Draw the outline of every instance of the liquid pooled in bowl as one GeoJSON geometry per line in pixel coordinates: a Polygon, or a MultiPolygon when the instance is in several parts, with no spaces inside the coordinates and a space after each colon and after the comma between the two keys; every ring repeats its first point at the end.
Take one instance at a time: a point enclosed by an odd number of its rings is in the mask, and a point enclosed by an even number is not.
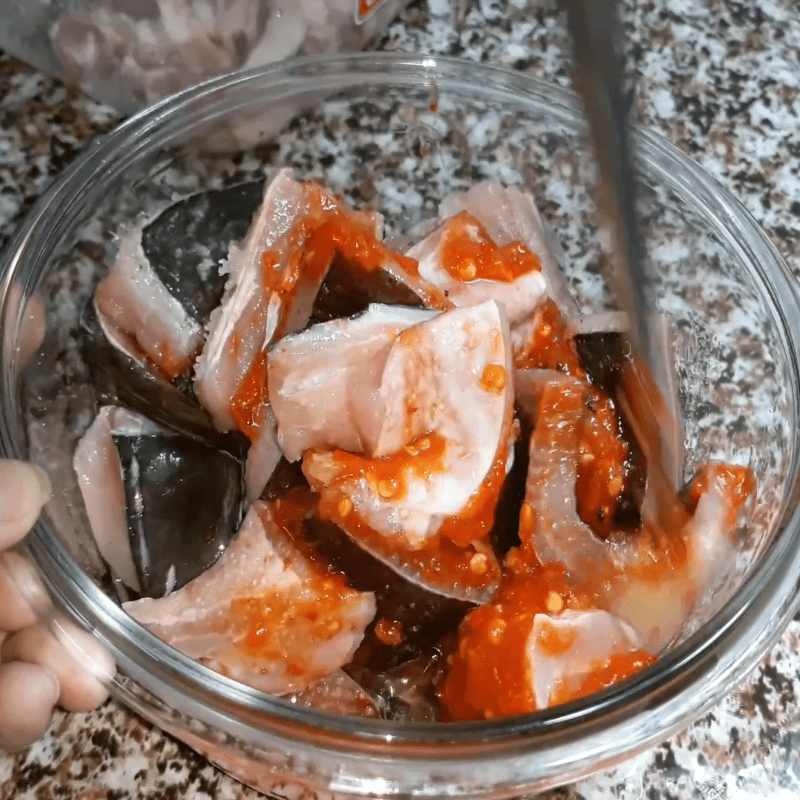
{"type": "Polygon", "coordinates": [[[625,319],[619,315],[580,317],[530,196],[488,182],[443,200],[437,222],[422,227],[403,252],[383,240],[380,214],[350,209],[319,184],[298,182],[287,169],[271,180],[185,200],[161,216],[162,231],[190,207],[219,238],[220,257],[202,265],[172,256],[156,224],[121,232],[119,253],[84,314],[84,350],[103,404],[77,447],[74,464],[100,554],[131,596],[124,609],[164,641],[221,673],[266,692],[321,708],[332,695],[343,712],[422,720],[486,719],[546,708],[598,691],[647,667],[673,642],[727,555],[754,480],[744,467],[705,465],[681,494],[686,520],[673,531],[651,525],[647,464],[614,397],[625,357],[625,319]]]}

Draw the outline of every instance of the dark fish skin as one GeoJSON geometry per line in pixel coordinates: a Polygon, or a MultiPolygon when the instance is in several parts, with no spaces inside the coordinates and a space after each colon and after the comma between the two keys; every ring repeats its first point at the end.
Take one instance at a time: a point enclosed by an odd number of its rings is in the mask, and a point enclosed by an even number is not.
{"type": "MultiPolygon", "coordinates": [[[[624,364],[629,357],[629,349],[625,335],[617,332],[577,334],[574,339],[581,366],[585,371],[591,384],[612,398],[617,398],[624,364]]],[[[613,525],[618,531],[633,533],[639,527],[641,520],[640,510],[645,490],[647,472],[645,456],[637,439],[622,413],[617,409],[620,420],[620,436],[628,445],[629,453],[624,484],[613,513],[613,525]]]]}
{"type": "Polygon", "coordinates": [[[109,342],[98,322],[91,299],[83,312],[79,334],[82,353],[90,372],[99,405],[118,405],[140,413],[169,429],[211,444],[237,457],[243,457],[247,444],[246,438],[237,432],[221,433],[215,428],[209,415],[193,397],[191,385],[186,380],[183,386],[169,382],[155,371],[129,357],[109,342]]]}
{"type": "Polygon", "coordinates": [[[144,253],[159,279],[193,319],[201,325],[206,324],[212,311],[219,305],[228,275],[220,273],[220,267],[227,256],[230,243],[243,239],[263,198],[264,181],[255,181],[224,189],[193,195],[169,207],[142,229],[142,245],[144,253]],[[206,256],[211,259],[212,265],[207,272],[199,267],[206,256]],[[208,255],[197,252],[198,245],[208,250],[208,255]]]}
{"type": "Polygon", "coordinates": [[[305,521],[303,532],[306,543],[312,547],[317,557],[332,570],[344,574],[350,587],[357,590],[375,592],[377,612],[352,660],[353,670],[346,669],[357,681],[360,668],[372,673],[385,671],[411,660],[430,650],[446,632],[454,629],[473,605],[469,603],[433,593],[405,579],[361,548],[335,524],[312,517],[305,521]],[[376,627],[382,620],[397,624],[402,632],[402,640],[396,644],[386,644],[376,634],[376,627]]]}
{"type": "Polygon", "coordinates": [[[168,587],[170,570],[174,567],[174,589],[179,589],[210,567],[220,556],[239,526],[242,518],[243,472],[242,463],[228,454],[184,436],[174,435],[115,435],[113,437],[123,469],[127,516],[132,554],[142,588],[142,595],[155,598],[164,596],[168,587]]]}
{"type": "Polygon", "coordinates": [[[334,319],[353,316],[366,310],[371,303],[425,308],[419,296],[397,278],[385,270],[379,269],[367,271],[352,264],[337,253],[319,290],[312,309],[310,324],[316,324],[334,319]]]}
{"type": "Polygon", "coordinates": [[[529,458],[529,446],[531,426],[521,413],[517,415],[521,425],[520,435],[514,443],[514,458],[512,466],[505,478],[499,494],[494,516],[494,522],[489,534],[490,540],[495,553],[501,561],[510,549],[520,544],[519,531],[519,521],[522,504],[525,497],[529,458]]]}
{"type": "Polygon", "coordinates": [[[260,499],[267,502],[281,497],[294,489],[310,489],[309,484],[302,470],[302,460],[292,463],[282,456],[261,494],[260,499]]]}

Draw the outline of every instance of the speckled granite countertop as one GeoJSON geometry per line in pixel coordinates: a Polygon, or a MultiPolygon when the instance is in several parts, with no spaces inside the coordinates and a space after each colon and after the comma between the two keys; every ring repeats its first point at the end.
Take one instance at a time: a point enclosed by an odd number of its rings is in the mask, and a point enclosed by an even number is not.
{"type": "MultiPolygon", "coordinates": [[[[644,123],[667,137],[733,190],[774,240],[794,271],[800,276],[800,21],[794,0],[672,0],[670,4],[635,0],[628,12],[640,74],[640,114],[644,123]]],[[[800,626],[796,621],[758,670],[716,708],[683,733],[616,769],[547,795],[551,798],[691,798],[740,800],[800,797],[800,626]]],[[[93,714],[56,717],[48,735],[24,755],[0,758],[0,797],[25,800],[58,798],[159,798],[249,798],[257,796],[112,701],[93,714]]],[[[4,244],[26,208],[83,145],[118,121],[114,113],[11,59],[0,56],[0,244],[4,244]]],[[[444,54],[503,64],[567,85],[568,54],[565,31],[552,2],[419,0],[411,5],[378,45],[382,49],[444,54]],[[466,12],[456,25],[454,8],[466,12]]]]}

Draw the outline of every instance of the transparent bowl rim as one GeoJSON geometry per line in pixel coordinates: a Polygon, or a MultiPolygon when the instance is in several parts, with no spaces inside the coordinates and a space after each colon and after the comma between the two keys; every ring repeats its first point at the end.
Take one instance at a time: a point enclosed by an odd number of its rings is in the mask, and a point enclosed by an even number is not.
{"type": "MultiPolygon", "coordinates": [[[[46,521],[40,521],[29,536],[28,547],[56,600],[111,648],[125,672],[159,697],[182,695],[189,707],[209,708],[255,736],[266,727],[279,736],[347,750],[357,746],[378,754],[419,759],[483,755],[489,757],[534,749],[542,752],[579,734],[606,731],[669,706],[668,713],[643,745],[668,736],[713,703],[764,656],[794,615],[797,604],[794,575],[800,575],[800,512],[793,494],[784,503],[780,528],[761,561],[714,620],[638,676],[584,700],[526,716],[493,721],[444,725],[408,724],[346,717],[298,708],[239,685],[179,654],[139,627],[88,578],[66,552],[46,521]]],[[[10,242],[2,262],[0,316],[8,320],[10,285],[16,278],[28,292],[45,267],[48,254],[75,214],[74,206],[85,187],[102,180],[111,169],[116,176],[143,155],[175,137],[229,97],[245,98],[248,93],[299,94],[307,91],[354,87],[359,83],[389,83],[409,88],[437,84],[441,88],[473,86],[501,101],[504,96],[553,108],[566,119],[581,119],[573,93],[525,74],[458,59],[385,53],[361,54],[297,59],[212,80],[167,99],[131,117],[111,133],[95,141],[37,201],[10,242]]],[[[783,259],[742,204],[682,152],[654,133],[638,130],[637,139],[642,157],[659,159],[661,174],[684,193],[690,192],[722,232],[732,236],[770,301],[788,357],[788,369],[799,386],[800,304],[790,273],[783,259]]],[[[23,458],[14,359],[15,341],[4,325],[2,351],[7,368],[3,375],[4,408],[0,424],[0,445],[6,457],[23,458]]],[[[790,488],[798,475],[797,453],[792,452],[790,488]]],[[[122,697],[127,692],[118,681],[115,688],[122,697]]],[[[794,395],[793,416],[798,419],[797,399],[794,395]]]]}

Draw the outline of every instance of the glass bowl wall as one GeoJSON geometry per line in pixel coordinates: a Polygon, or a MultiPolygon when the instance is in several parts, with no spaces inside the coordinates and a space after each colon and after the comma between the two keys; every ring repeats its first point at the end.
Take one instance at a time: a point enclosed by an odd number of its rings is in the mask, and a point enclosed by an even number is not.
{"type": "Polygon", "coordinates": [[[759,482],[758,495],[724,580],[709,590],[679,643],[641,675],[588,699],[526,717],[458,725],[403,724],[322,714],[272,699],[217,675],[170,649],[126,616],[115,600],[93,543],[71,463],[75,441],[91,422],[93,394],[76,338],[80,310],[113,260],[119,232],[196,192],[237,184],[291,166],[299,178],[316,178],[355,206],[377,210],[385,215],[387,237],[398,237],[434,214],[445,195],[489,178],[532,192],[563,253],[564,270],[584,311],[610,308],[591,196],[594,172],[584,144],[581,117],[571,94],[523,76],[478,65],[440,59],[371,54],[300,61],[216,80],[146,110],[97,143],[36,204],[5,254],[2,290],[3,401],[0,434],[5,455],[32,458],[51,472],[55,495],[27,544],[56,600],[109,646],[120,668],[112,690],[119,699],[247,783],[280,794],[289,785],[355,796],[506,797],[566,782],[615,763],[682,728],[726,692],[764,655],[793,614],[800,553],[796,494],[800,308],[789,274],[777,253],[740,205],[686,157],[654,135],[639,134],[639,169],[645,189],[641,207],[661,309],[673,323],[688,459],[685,478],[703,461],[717,459],[750,465],[759,482]],[[15,355],[21,315],[12,286],[43,293],[47,311],[47,339],[38,360],[21,377],[15,355]]]}

